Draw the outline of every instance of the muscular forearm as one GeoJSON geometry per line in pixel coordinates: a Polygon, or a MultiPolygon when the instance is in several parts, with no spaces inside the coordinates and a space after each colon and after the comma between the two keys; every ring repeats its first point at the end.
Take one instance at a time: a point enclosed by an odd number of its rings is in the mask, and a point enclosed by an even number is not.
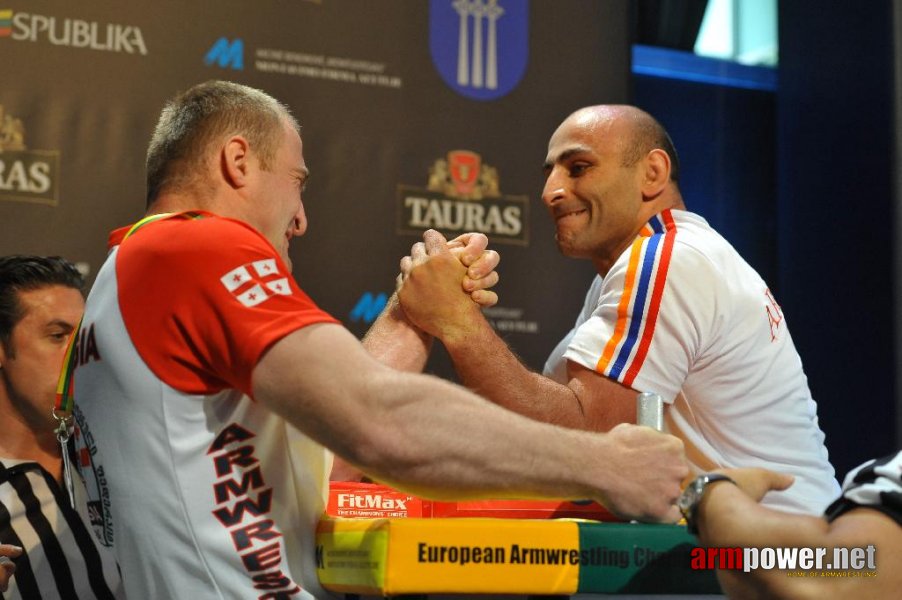
{"type": "Polygon", "coordinates": [[[687,471],[680,441],[642,427],[622,428],[603,436],[539,423],[493,405],[465,389],[432,376],[394,371],[375,361],[346,330],[334,324],[316,324],[297,330],[276,343],[262,356],[253,373],[254,398],[289,421],[307,435],[380,480],[418,494],[434,497],[539,497],[594,498],[629,518],[676,519],[674,502],[687,471]]]}
{"type": "MultiPolygon", "coordinates": [[[[822,518],[781,512],[764,508],[733,484],[723,482],[712,485],[706,492],[699,509],[699,539],[706,547],[779,548],[823,548],[828,540],[828,523],[822,518]]],[[[725,570],[717,573],[725,593],[732,598],[754,598],[763,597],[788,599],[807,598],[832,598],[831,591],[836,589],[836,580],[827,585],[806,578],[788,577],[785,571],[775,570],[753,569],[748,572],[725,570]]]]}
{"type": "Polygon", "coordinates": [[[579,400],[571,389],[527,368],[494,331],[484,317],[474,321],[466,333],[442,338],[462,382],[482,396],[503,407],[536,420],[571,428],[586,429],[590,428],[579,400]]]}
{"type": "Polygon", "coordinates": [[[255,397],[353,465],[386,482],[431,495],[471,493],[478,488],[485,495],[533,496],[565,493],[580,498],[589,493],[586,474],[575,472],[584,461],[585,446],[578,443],[571,447],[558,441],[557,436],[535,431],[544,426],[489,404],[465,389],[432,376],[399,372],[377,363],[344,328],[325,323],[303,328],[283,338],[264,355],[254,372],[255,397]],[[533,474],[529,465],[542,465],[543,475],[533,474]]]}
{"type": "Polygon", "coordinates": [[[772,510],[760,505],[735,485],[725,482],[710,485],[706,491],[699,508],[699,540],[709,546],[739,546],[752,547],[775,546],[811,546],[823,543],[829,525],[823,518],[772,510]]]}
{"type": "Polygon", "coordinates": [[[377,420],[369,419],[360,435],[369,442],[353,450],[355,462],[378,479],[412,492],[434,497],[454,496],[542,497],[563,495],[574,498],[592,496],[585,474],[577,473],[586,451],[604,452],[597,439],[589,439],[579,432],[561,430],[552,436],[545,426],[493,406],[451,384],[430,376],[396,378],[396,374],[384,372],[368,379],[366,396],[378,404],[391,403],[391,411],[381,411],[377,420]]]}
{"type": "Polygon", "coordinates": [[[397,295],[393,294],[382,312],[367,333],[362,342],[368,353],[384,365],[400,370],[412,372],[422,372],[431,349],[432,337],[412,325],[405,317],[397,299],[397,295]]]}

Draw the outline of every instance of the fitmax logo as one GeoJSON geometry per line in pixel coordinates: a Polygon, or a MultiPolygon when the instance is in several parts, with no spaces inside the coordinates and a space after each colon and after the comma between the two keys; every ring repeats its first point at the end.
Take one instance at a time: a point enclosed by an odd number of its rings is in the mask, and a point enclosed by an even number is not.
{"type": "Polygon", "coordinates": [[[351,311],[349,317],[354,322],[358,322],[362,320],[365,324],[371,324],[386,306],[388,298],[385,293],[381,293],[374,295],[369,292],[365,292],[351,311]]]}
{"type": "Polygon", "coordinates": [[[204,63],[208,66],[215,64],[222,68],[231,68],[235,70],[243,70],[244,66],[244,50],[243,39],[237,38],[231,42],[225,37],[220,37],[213,45],[204,57],[204,63]]]}
{"type": "Polygon", "coordinates": [[[380,494],[372,495],[360,495],[345,493],[340,493],[338,496],[338,507],[347,508],[376,508],[386,510],[407,510],[406,500],[387,498],[383,498],[380,494]]]}

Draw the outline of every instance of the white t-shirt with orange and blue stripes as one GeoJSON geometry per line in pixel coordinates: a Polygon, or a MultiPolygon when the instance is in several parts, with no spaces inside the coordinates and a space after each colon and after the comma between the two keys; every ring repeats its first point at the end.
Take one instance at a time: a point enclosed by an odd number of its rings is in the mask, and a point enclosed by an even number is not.
{"type": "Polygon", "coordinates": [[[766,495],[764,504],[789,511],[819,514],[839,492],[804,371],[781,310],[765,282],[703,218],[687,211],[667,210],[654,217],[604,277],[594,279],[574,328],[558,345],[546,364],[545,373],[565,383],[567,359],[636,390],[660,393],[666,403],[665,424],[668,431],[683,439],[693,472],[701,473],[720,467],[759,466],[795,475],[796,481],[788,491],[766,495]]]}

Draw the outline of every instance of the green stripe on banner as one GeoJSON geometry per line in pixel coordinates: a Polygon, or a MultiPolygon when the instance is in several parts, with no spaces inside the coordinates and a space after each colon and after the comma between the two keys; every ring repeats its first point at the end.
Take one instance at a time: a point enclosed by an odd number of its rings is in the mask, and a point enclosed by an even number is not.
{"type": "Polygon", "coordinates": [[[685,526],[620,523],[584,523],[579,524],[579,540],[581,555],[578,593],[693,594],[722,594],[713,571],[693,571],[690,566],[690,553],[697,540],[685,530],[685,526]]]}

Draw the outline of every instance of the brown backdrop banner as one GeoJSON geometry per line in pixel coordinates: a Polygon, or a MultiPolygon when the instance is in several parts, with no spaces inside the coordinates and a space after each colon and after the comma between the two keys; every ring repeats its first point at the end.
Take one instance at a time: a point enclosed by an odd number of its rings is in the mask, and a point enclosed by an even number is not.
{"type": "MultiPolygon", "coordinates": [[[[573,322],[593,273],[589,263],[560,258],[553,243],[553,228],[540,201],[541,168],[549,135],[567,114],[582,105],[627,101],[629,76],[628,0],[381,0],[377,3],[348,0],[221,0],[213,4],[161,0],[141,7],[122,3],[13,0],[0,6],[0,253],[61,254],[96,271],[105,257],[107,232],[141,217],[144,207],[144,151],[163,102],[176,92],[206,79],[226,79],[261,88],[289,105],[302,125],[305,156],[313,174],[304,198],[311,229],[292,245],[296,279],[315,300],[361,336],[392,290],[399,260],[427,227],[451,235],[470,229],[487,233],[502,256],[499,306],[489,311],[491,321],[531,367],[540,368],[548,352],[573,322]]],[[[449,376],[447,361],[439,354],[430,369],[449,376]]]]}

